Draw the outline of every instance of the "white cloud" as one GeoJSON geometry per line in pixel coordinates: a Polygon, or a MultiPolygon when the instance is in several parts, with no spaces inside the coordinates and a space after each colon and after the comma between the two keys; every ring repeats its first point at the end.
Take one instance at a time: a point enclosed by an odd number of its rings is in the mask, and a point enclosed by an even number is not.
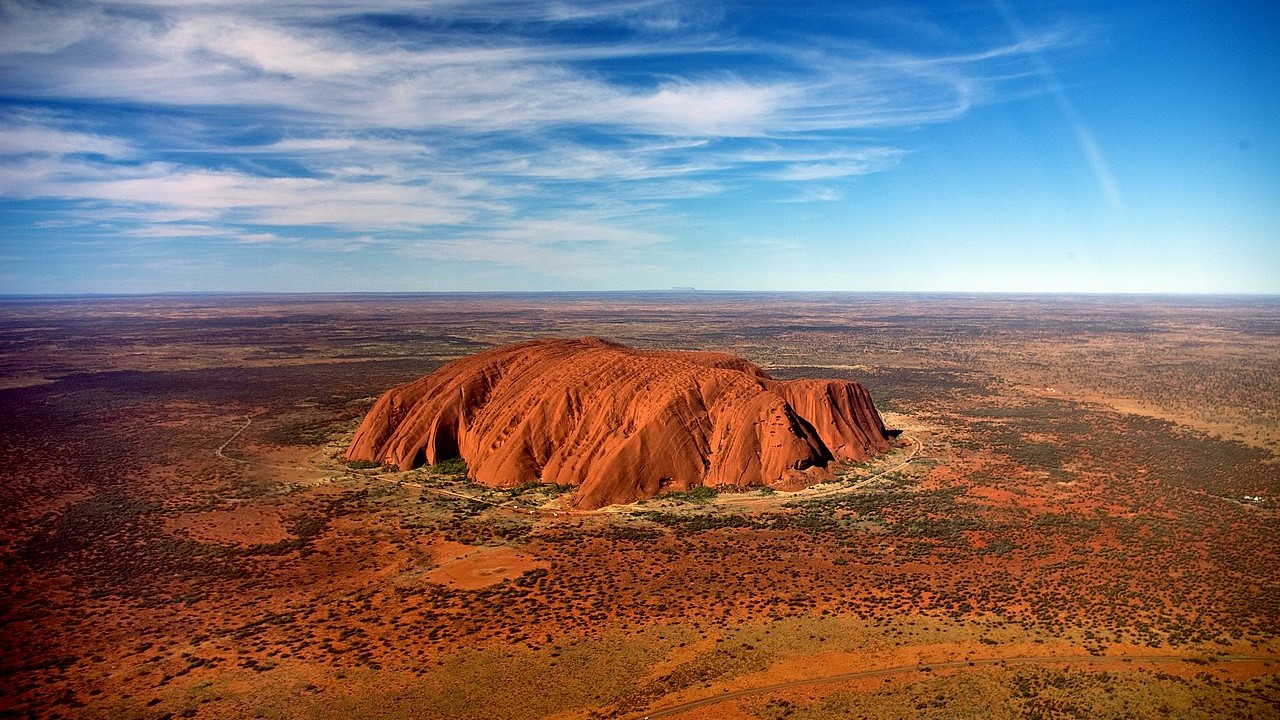
{"type": "Polygon", "coordinates": [[[635,96],[617,106],[624,116],[616,120],[619,124],[630,122],[675,135],[718,136],[757,135],[769,130],[780,110],[788,104],[788,97],[796,92],[785,85],[736,82],[705,81],[667,84],[650,93],[635,96]]]}
{"type": "MultiPolygon", "coordinates": [[[[81,14],[39,14],[45,24],[67,28],[46,34],[78,38],[77,44],[46,43],[37,63],[29,53],[0,52],[0,68],[22,69],[7,81],[35,95],[81,97],[179,104],[254,105],[269,111],[309,115],[352,127],[444,128],[465,131],[524,130],[552,125],[608,125],[627,132],[682,136],[755,136],[807,130],[885,127],[946,120],[969,109],[983,80],[971,67],[1051,45],[1053,38],[1028,38],[1017,44],[961,55],[935,57],[892,54],[856,47],[783,48],[722,37],[643,39],[597,44],[555,44],[496,29],[494,37],[439,32],[410,43],[398,37],[346,33],[338,18],[358,10],[352,3],[316,3],[270,6],[249,4],[163,6],[169,14],[151,17],[86,9],[81,14]],[[728,66],[716,73],[666,78],[651,87],[628,87],[583,67],[583,63],[601,59],[657,57],[676,52],[712,57],[728,50],[753,53],[793,68],[787,73],[750,78],[728,66]],[[85,36],[88,14],[93,14],[93,32],[85,36]]],[[[668,2],[559,6],[441,3],[403,10],[438,18],[481,17],[532,19],[600,17],[661,17],[681,7],[668,2]]]]}
{"type": "Polygon", "coordinates": [[[322,225],[355,229],[402,229],[464,222],[480,210],[502,209],[500,205],[473,197],[467,190],[485,187],[483,182],[426,184],[406,183],[397,178],[352,182],[323,178],[266,178],[235,172],[192,169],[161,162],[123,169],[67,160],[42,159],[0,165],[0,192],[11,197],[103,201],[131,208],[138,221],[159,222],[214,220],[267,225],[322,225]]]}
{"type": "Polygon", "coordinates": [[[517,226],[486,233],[486,237],[543,245],[591,244],[607,245],[613,248],[627,247],[632,248],[650,246],[668,241],[667,237],[660,234],[611,225],[590,219],[540,219],[523,221],[517,226]]]}
{"type": "Polygon", "coordinates": [[[94,36],[100,31],[104,20],[100,9],[81,5],[59,7],[33,2],[10,1],[0,3],[0,48],[11,54],[24,54],[28,53],[47,54],[55,53],[77,42],[94,36]]]}
{"type": "Polygon", "coordinates": [[[881,136],[850,138],[851,131],[885,133],[953,119],[1002,92],[1003,83],[1036,73],[1023,59],[1070,41],[1063,34],[1026,34],[1016,42],[938,55],[895,53],[820,37],[785,46],[737,35],[716,10],[667,0],[520,2],[492,0],[388,0],[376,9],[431,21],[404,28],[360,23],[368,4],[339,0],[284,0],[280,2],[161,0],[46,5],[0,0],[0,93],[36,104],[50,100],[150,109],[166,114],[148,130],[83,111],[76,125],[63,116],[17,114],[0,120],[0,197],[70,200],[74,218],[136,226],[133,237],[222,237],[238,243],[304,243],[297,229],[312,226],[352,236],[313,242],[316,249],[357,250],[391,242],[421,252],[563,273],[572,268],[618,267],[667,248],[674,234],[652,228],[678,226],[669,204],[760,182],[771,183],[780,202],[836,201],[842,197],[839,181],[896,167],[907,152],[881,136]],[[631,31],[622,39],[599,43],[583,32],[568,42],[542,30],[566,24],[608,23],[631,31]],[[675,56],[698,57],[690,66],[683,72],[646,67],[675,56]]]}
{"type": "Polygon", "coordinates": [[[800,188],[800,193],[792,197],[780,201],[788,203],[831,202],[835,202],[843,199],[843,193],[834,188],[818,186],[808,186],[800,188]]]}
{"type": "Polygon", "coordinates": [[[163,238],[192,237],[203,237],[218,236],[226,234],[226,229],[206,224],[182,223],[155,223],[132,229],[129,234],[134,237],[163,238]]]}
{"type": "Polygon", "coordinates": [[[812,157],[787,163],[780,169],[771,175],[778,179],[788,181],[829,180],[838,178],[864,175],[889,169],[897,165],[906,153],[901,149],[881,147],[872,147],[849,151],[834,151],[825,156],[812,157]]]}
{"type": "Polygon", "coordinates": [[[128,143],[119,138],[71,130],[35,121],[31,118],[6,122],[0,121],[0,155],[10,155],[32,153],[58,155],[85,153],[99,154],[112,157],[123,157],[131,153],[128,143]]]}

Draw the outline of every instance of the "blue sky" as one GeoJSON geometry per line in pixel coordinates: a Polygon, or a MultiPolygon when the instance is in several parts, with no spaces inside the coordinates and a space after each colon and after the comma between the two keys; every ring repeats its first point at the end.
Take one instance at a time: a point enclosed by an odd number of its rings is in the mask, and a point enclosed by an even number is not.
{"type": "Polygon", "coordinates": [[[1275,2],[983,2],[937,3],[396,0],[49,2],[0,0],[0,293],[208,291],[399,291],[660,289],[1158,292],[1280,293],[1280,12],[1275,2]]]}

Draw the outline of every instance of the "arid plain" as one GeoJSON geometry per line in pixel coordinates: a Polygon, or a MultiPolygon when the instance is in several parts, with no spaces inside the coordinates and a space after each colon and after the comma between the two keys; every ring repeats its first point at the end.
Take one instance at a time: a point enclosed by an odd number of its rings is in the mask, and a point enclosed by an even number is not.
{"type": "Polygon", "coordinates": [[[40,718],[586,718],[838,718],[1277,717],[1280,702],[1280,299],[1266,298],[653,293],[596,295],[308,296],[9,299],[0,304],[0,570],[7,596],[0,608],[0,714],[40,718]],[[837,480],[800,492],[680,493],[590,513],[566,511],[567,487],[530,486],[500,491],[469,483],[459,462],[404,472],[342,462],[355,427],[380,393],[471,352],[531,338],[601,336],[637,347],[729,351],[764,367],[774,378],[841,377],[864,383],[889,426],[904,431],[888,455],[839,469],[837,480]]]}

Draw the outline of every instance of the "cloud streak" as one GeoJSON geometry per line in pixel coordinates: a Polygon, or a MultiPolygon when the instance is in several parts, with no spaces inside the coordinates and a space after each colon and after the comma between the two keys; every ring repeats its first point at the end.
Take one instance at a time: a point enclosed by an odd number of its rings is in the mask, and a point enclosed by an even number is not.
{"type": "Polygon", "coordinates": [[[1075,136],[1077,144],[1096,180],[1099,190],[1113,210],[1123,209],[1124,203],[1110,166],[1095,138],[1066,92],[1057,74],[1043,55],[1044,47],[1030,38],[1030,34],[1014,14],[1012,8],[1003,0],[991,0],[993,4],[1013,35],[1019,40],[1019,44],[1026,47],[1028,58],[1075,136]]]}
{"type": "Polygon", "coordinates": [[[780,202],[840,200],[837,183],[892,169],[908,157],[899,135],[925,124],[947,122],[1007,92],[1024,92],[1043,64],[1039,57],[1072,41],[1059,33],[1020,33],[1015,44],[992,43],[945,53],[904,53],[815,35],[790,44],[745,34],[724,21],[728,8],[695,8],[662,0],[583,2],[392,1],[371,14],[365,4],[328,0],[271,3],[141,0],[62,5],[0,0],[0,93],[12,99],[0,112],[0,199],[63,202],[68,216],[107,221],[123,235],[141,238],[224,237],[245,244],[287,243],[309,235],[363,237],[346,248],[378,246],[478,262],[513,263],[551,272],[572,264],[608,265],[612,248],[620,263],[677,240],[675,204],[747,187],[763,188],[780,202]]]}

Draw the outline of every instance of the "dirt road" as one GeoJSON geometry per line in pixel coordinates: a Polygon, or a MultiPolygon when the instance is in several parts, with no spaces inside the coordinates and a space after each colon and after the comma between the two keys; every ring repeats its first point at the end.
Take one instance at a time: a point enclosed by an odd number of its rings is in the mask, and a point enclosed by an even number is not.
{"type": "MultiPolygon", "coordinates": [[[[733,495],[720,495],[714,504],[724,507],[756,507],[764,505],[775,505],[792,500],[814,498],[863,488],[884,476],[904,468],[923,451],[923,444],[917,439],[904,433],[902,437],[910,441],[914,447],[907,458],[897,465],[851,484],[839,484],[828,488],[810,489],[772,495],[744,497],[733,495]]],[[[453,491],[431,487],[415,481],[407,480],[388,474],[377,473],[364,476],[379,480],[416,488],[429,493],[482,503],[521,514],[552,517],[609,514],[631,514],[650,511],[654,508],[631,505],[613,505],[595,510],[556,509],[524,507],[509,501],[501,503],[453,491]]],[[[326,474],[341,471],[337,468],[285,466],[228,456],[224,451],[252,424],[252,415],[245,414],[244,423],[213,453],[222,460],[243,465],[274,469],[317,472],[326,474]]]]}

